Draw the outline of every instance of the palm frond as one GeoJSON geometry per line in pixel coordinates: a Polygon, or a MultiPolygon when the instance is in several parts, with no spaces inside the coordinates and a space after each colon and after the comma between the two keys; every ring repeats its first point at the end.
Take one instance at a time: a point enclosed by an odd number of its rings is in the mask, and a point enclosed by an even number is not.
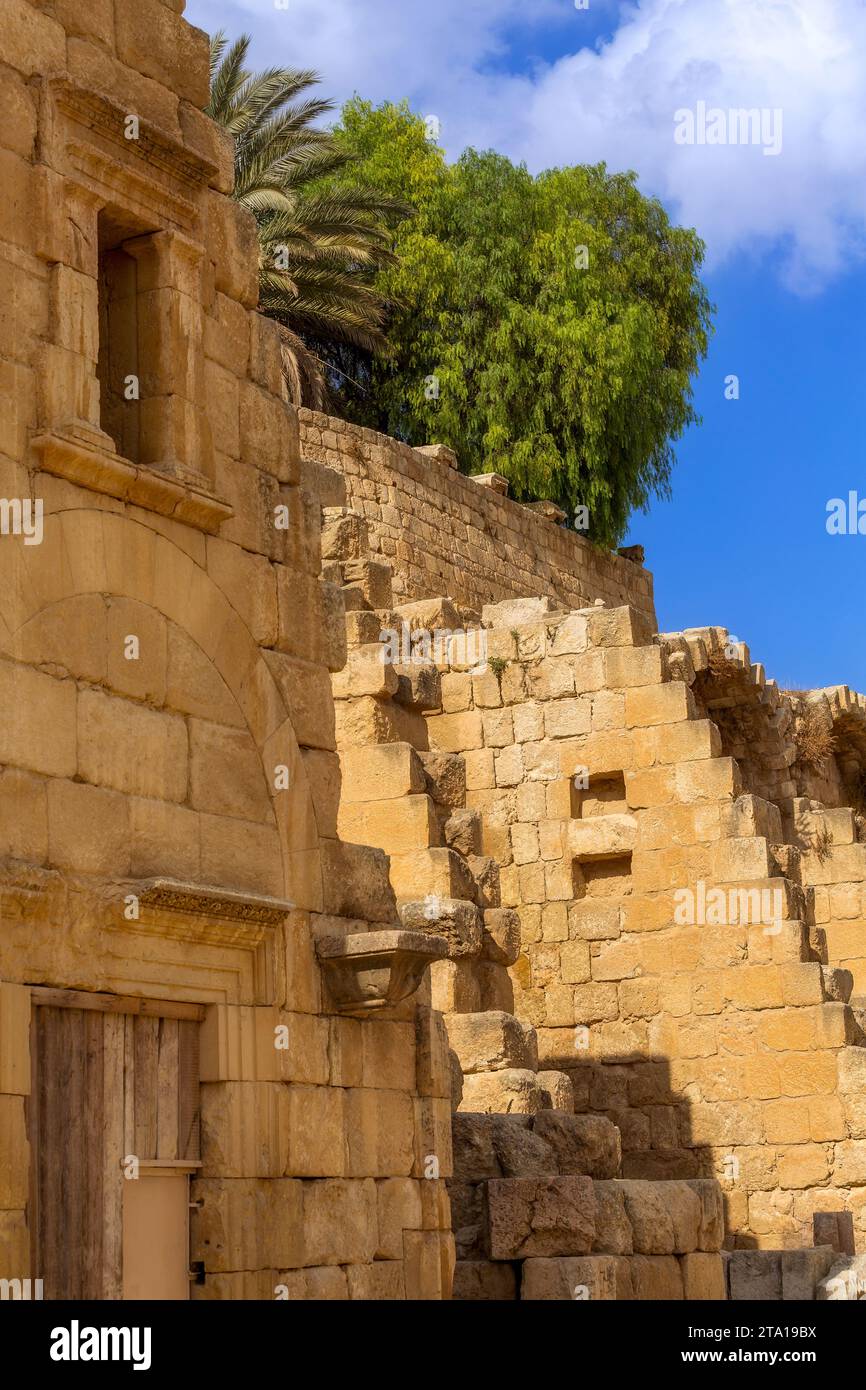
{"type": "Polygon", "coordinates": [[[396,261],[391,245],[394,227],[413,211],[407,204],[368,188],[355,188],[334,182],[353,157],[338,148],[331,134],[317,123],[334,108],[331,101],[308,93],[321,79],[313,70],[272,67],[254,74],[245,67],[250,41],[245,34],[229,46],[222,30],[211,40],[211,97],[207,113],[236,137],[234,197],[255,216],[259,233],[260,309],[279,324],[285,390],[289,399],[322,410],[331,400],[324,362],[306,343],[307,338],[329,353],[329,345],[347,345],[362,352],[387,354],[388,346],[383,329],[388,307],[373,282],[377,270],[396,261]]]}

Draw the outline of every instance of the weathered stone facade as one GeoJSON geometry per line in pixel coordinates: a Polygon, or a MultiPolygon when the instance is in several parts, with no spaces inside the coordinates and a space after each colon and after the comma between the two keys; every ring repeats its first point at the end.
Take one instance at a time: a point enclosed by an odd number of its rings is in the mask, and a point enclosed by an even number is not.
{"type": "Polygon", "coordinates": [[[207,40],[163,0],[10,0],[0,48],[0,157],[6,194],[0,205],[0,689],[0,1279],[43,1278],[47,1297],[188,1296],[218,1299],[446,1299],[463,1299],[858,1297],[866,1242],[866,951],[864,945],[866,702],[846,689],[784,695],[722,628],[657,634],[650,577],[634,555],[605,555],[556,521],[550,508],[517,506],[495,485],[459,475],[445,450],[418,450],[284,403],[275,328],[257,313],[257,243],[251,218],[231,201],[232,145],[206,118],[207,40]]]}
{"type": "Polygon", "coordinates": [[[383,854],[337,839],[339,769],[328,675],[346,660],[342,594],[321,579],[319,510],[301,488],[297,417],[284,405],[274,327],[257,314],[257,243],[251,217],[230,200],[233,146],[200,112],[208,93],[208,39],[180,18],[181,4],[9,0],[0,41],[2,120],[0,491],[12,522],[39,500],[43,535],[0,537],[0,836],[0,1276],[43,1278],[46,1296],[117,1296],[141,1277],[130,1190],[155,1221],[172,1172],[191,1180],[193,1297],[441,1298],[450,1290],[452,1241],[445,1188],[450,1145],[447,1055],[440,1021],[412,998],[377,1016],[391,969],[424,965],[426,943],[400,936],[383,854]],[[379,971],[339,946],[374,929],[379,971]],[[78,1258],[62,1256],[52,1243],[61,1222],[78,1258]],[[137,1181],[125,1181],[124,1159],[140,1163],[137,1181]],[[365,981],[360,1007],[345,982],[365,981]],[[51,1184],[63,1164],[64,1192],[51,1184]]]}

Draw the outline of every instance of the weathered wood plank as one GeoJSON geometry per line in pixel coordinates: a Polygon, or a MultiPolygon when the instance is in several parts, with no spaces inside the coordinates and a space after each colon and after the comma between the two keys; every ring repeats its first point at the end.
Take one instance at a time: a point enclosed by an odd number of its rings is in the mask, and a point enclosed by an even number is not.
{"type": "Polygon", "coordinates": [[[157,1094],[157,1158],[178,1158],[179,1088],[179,1045],[178,1020],[162,1018],[159,1022],[157,1094]]]}
{"type": "Polygon", "coordinates": [[[103,1157],[103,1209],[104,1223],[103,1246],[102,1298],[112,1300],[122,1297],[122,1203],[124,1178],[121,1165],[126,1152],[124,1145],[124,1091],[125,1018],[120,1014],[107,1014],[103,1019],[104,1038],[103,1113],[102,1153],[103,1157]]]}
{"type": "Polygon", "coordinates": [[[71,991],[33,985],[31,993],[34,1003],[41,1006],[139,1015],[149,1017],[162,1017],[196,1021],[201,1021],[205,1014],[205,1006],[183,1002],[140,998],[135,996],[123,996],[85,991],[71,991]]]}

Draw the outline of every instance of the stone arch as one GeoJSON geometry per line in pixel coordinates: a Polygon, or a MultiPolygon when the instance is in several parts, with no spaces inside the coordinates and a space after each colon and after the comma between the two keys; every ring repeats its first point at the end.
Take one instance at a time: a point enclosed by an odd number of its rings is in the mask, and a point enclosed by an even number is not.
{"type": "MultiPolygon", "coordinates": [[[[62,603],[95,595],[133,601],[150,608],[192,640],[229,689],[256,748],[269,794],[282,857],[284,894],[302,909],[321,910],[321,882],[316,815],[310,788],[288,710],[276,682],[254,638],[226,595],[186,548],[125,513],[84,508],[55,512],[45,518],[43,544],[31,547],[5,545],[0,550],[0,652],[19,660],[32,626],[62,603]],[[275,790],[273,770],[279,763],[288,767],[288,789],[275,790]]],[[[191,536],[192,549],[204,538],[191,536]]]]}

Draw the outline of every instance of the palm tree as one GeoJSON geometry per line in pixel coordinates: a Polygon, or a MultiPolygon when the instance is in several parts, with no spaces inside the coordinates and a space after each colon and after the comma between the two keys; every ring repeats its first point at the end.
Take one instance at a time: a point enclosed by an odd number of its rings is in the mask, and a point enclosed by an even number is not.
{"type": "Polygon", "coordinates": [[[283,369],[289,398],[319,410],[334,403],[328,384],[328,366],[310,345],[321,344],[335,356],[346,347],[368,353],[388,351],[383,329],[387,306],[372,285],[375,270],[396,260],[389,247],[391,228],[412,209],[375,191],[341,185],[336,175],[353,157],[339,150],[329,132],[313,124],[334,107],[331,101],[301,95],[321,79],[314,71],[274,67],[252,75],[245,66],[250,37],[244,34],[229,47],[222,30],[211,39],[211,81],[208,114],[236,138],[234,197],[254,214],[259,230],[260,308],[282,326],[283,369]]]}

